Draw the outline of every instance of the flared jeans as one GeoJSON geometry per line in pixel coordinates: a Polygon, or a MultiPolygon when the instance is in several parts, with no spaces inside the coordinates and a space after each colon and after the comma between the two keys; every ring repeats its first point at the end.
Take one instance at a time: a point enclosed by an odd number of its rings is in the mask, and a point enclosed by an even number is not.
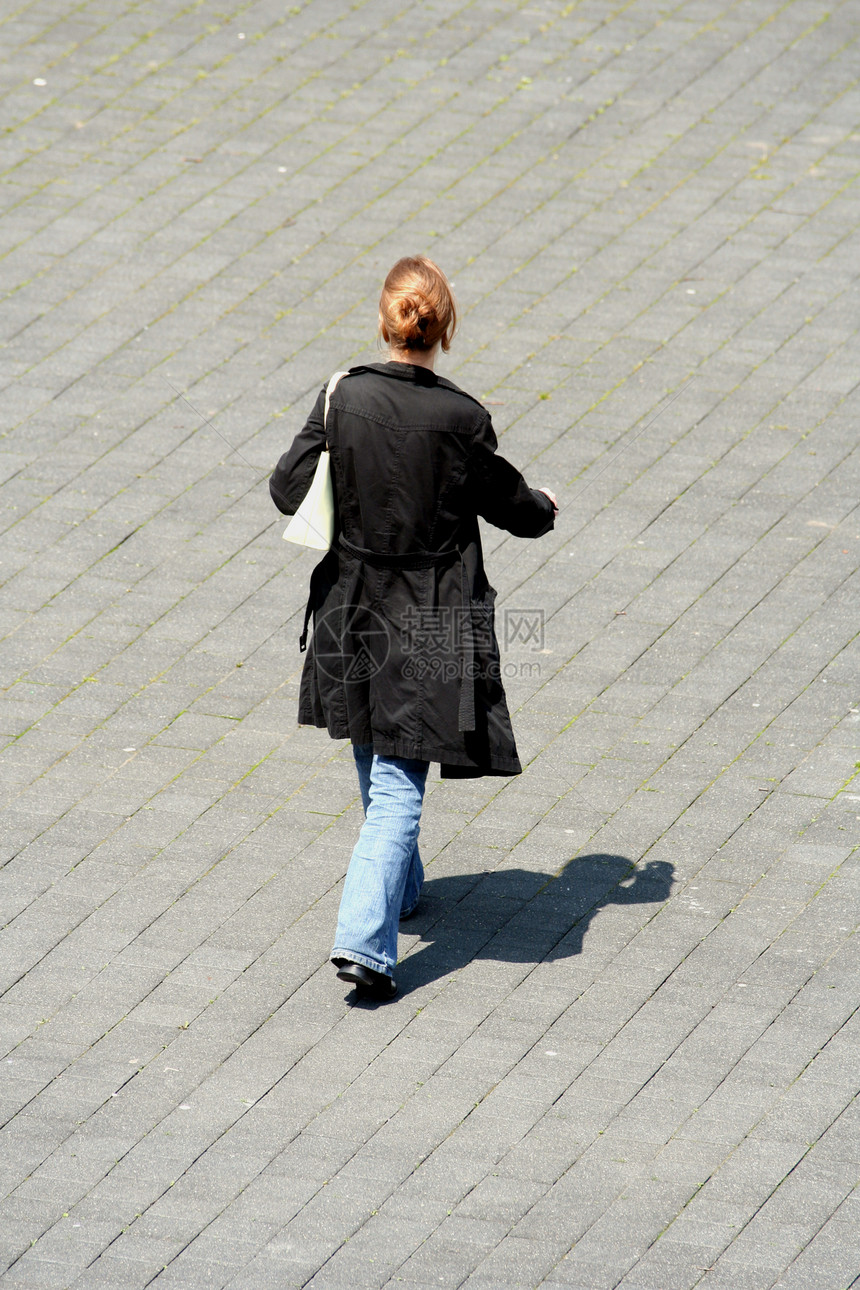
{"type": "Polygon", "coordinates": [[[371,746],[353,745],[365,817],[348,869],[338,915],[332,961],[349,960],[391,977],[397,958],[398,919],[409,915],[417,906],[424,875],[418,848],[419,826],[429,762],[375,755],[371,746]]]}

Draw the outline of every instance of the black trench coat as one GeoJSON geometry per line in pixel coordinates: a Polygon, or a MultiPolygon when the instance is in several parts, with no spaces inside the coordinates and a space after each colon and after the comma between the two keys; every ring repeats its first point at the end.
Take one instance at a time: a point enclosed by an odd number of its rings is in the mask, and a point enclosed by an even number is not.
{"type": "MultiPolygon", "coordinates": [[[[442,776],[511,775],[521,771],[504,694],[493,615],[494,592],[485,575],[477,516],[520,537],[537,537],[554,527],[554,510],[547,496],[528,487],[520,473],[496,452],[497,441],[486,409],[452,383],[419,366],[391,363],[356,367],[340,381],[331,399],[328,430],[339,538],[313,572],[308,610],[315,625],[301,680],[298,722],[326,727],[332,736],[371,745],[378,754],[440,762],[442,776]]],[[[272,498],[283,514],[294,514],[308,490],[324,442],[324,390],[305,424],[269,480],[272,498]]]]}

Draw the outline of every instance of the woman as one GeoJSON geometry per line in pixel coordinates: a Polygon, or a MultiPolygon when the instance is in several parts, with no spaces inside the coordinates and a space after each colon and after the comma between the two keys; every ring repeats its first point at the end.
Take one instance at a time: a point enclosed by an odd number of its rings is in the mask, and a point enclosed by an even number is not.
{"type": "Polygon", "coordinates": [[[315,627],[300,683],[299,723],[325,726],[333,738],[352,741],[366,817],[347,872],[332,955],[339,978],[380,999],[394,994],[398,920],[415,910],[424,876],[416,840],[429,762],[440,762],[442,776],[512,775],[521,771],[500,677],[499,653],[493,626],[493,592],[484,573],[478,516],[520,537],[538,537],[552,528],[558,507],[551,491],[529,489],[519,472],[499,455],[489,415],[481,404],[433,371],[439,349],[449,351],[457,316],[450,287],[440,268],[423,256],[398,260],[385,280],[379,307],[379,333],[389,348],[389,362],[353,367],[332,393],[327,428],[323,425],[325,391],[270,480],[272,498],[283,514],[294,514],[308,489],[326,438],[330,449],[339,536],[312,576],[302,649],[311,612],[315,627]]]}

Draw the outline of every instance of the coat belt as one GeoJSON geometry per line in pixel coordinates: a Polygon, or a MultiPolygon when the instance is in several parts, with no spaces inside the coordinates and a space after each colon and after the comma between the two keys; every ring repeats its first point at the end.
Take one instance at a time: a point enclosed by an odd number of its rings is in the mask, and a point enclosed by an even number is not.
{"type": "Polygon", "coordinates": [[[385,554],[362,548],[355,545],[339,534],[337,543],[346,553],[355,557],[375,568],[398,570],[415,570],[428,568],[454,560],[459,554],[459,548],[451,548],[436,552],[416,552],[400,554],[385,554]]]}

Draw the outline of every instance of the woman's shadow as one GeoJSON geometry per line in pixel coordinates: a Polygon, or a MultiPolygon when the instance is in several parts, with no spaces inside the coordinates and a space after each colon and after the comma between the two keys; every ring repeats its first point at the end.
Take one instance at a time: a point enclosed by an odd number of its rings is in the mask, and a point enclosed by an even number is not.
{"type": "Polygon", "coordinates": [[[461,968],[476,958],[521,963],[556,960],[581,953],[591,923],[603,908],[613,905],[661,905],[669,898],[674,878],[674,867],[666,861],[651,861],[639,867],[622,855],[597,853],[571,859],[558,874],[512,869],[434,878],[428,875],[415,916],[401,923],[401,933],[419,935],[422,943],[398,963],[396,975],[401,994],[461,968]]]}

